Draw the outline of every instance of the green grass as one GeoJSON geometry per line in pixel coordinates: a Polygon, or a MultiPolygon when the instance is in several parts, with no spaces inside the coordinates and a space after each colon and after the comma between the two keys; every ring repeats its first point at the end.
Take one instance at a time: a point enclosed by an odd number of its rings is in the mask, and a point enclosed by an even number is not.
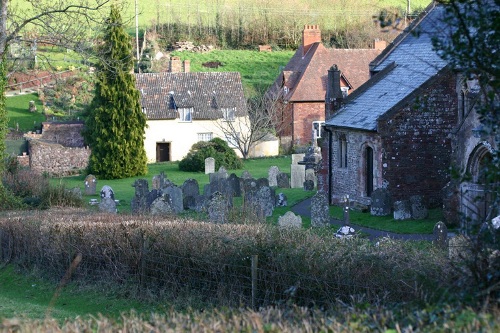
{"type": "Polygon", "coordinates": [[[43,107],[38,97],[38,94],[23,94],[21,95],[11,96],[6,99],[6,109],[9,120],[8,125],[9,128],[16,129],[18,123],[20,132],[33,131],[36,124],[38,127],[42,121],[45,121],[45,117],[42,113],[43,107]],[[29,101],[34,100],[38,111],[31,113],[28,109],[29,101]]]}
{"type": "Polygon", "coordinates": [[[111,288],[107,291],[91,290],[83,290],[74,285],[69,285],[59,288],[57,283],[52,283],[33,275],[18,272],[11,266],[0,268],[0,318],[24,317],[34,319],[54,318],[61,321],[79,316],[97,316],[101,314],[113,318],[119,318],[121,313],[133,310],[140,312],[147,312],[151,310],[160,310],[152,305],[144,303],[128,298],[117,297],[111,288]]]}
{"type": "MultiPolygon", "coordinates": [[[[442,210],[438,209],[431,209],[428,218],[420,220],[394,220],[393,215],[385,216],[372,216],[369,212],[363,213],[364,212],[350,211],[349,215],[351,223],[361,226],[370,228],[380,230],[403,234],[429,234],[433,232],[434,225],[439,221],[443,221],[442,210]]],[[[330,206],[330,216],[343,221],[343,214],[342,207],[336,206],[330,206]]]]}
{"type": "Polygon", "coordinates": [[[262,93],[268,86],[274,82],[280,71],[288,62],[293,55],[295,51],[260,52],[252,50],[214,50],[207,53],[177,52],[173,52],[171,56],[178,56],[183,60],[191,60],[191,72],[210,72],[214,71],[221,72],[240,72],[243,84],[245,89],[245,96],[249,97],[258,93],[262,93]],[[217,61],[222,62],[223,66],[216,68],[205,67],[201,64],[213,61],[217,61]]]}

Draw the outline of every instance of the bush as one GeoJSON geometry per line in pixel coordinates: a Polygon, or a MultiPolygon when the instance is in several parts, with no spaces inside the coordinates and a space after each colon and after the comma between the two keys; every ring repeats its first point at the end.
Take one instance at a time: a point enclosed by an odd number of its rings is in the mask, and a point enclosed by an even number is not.
{"type": "Polygon", "coordinates": [[[243,164],[240,158],[236,154],[234,150],[230,148],[226,142],[219,138],[215,138],[207,142],[201,141],[193,145],[185,158],[180,161],[179,168],[181,171],[196,172],[200,172],[204,171],[205,165],[205,159],[212,156],[215,160],[215,169],[218,170],[222,165],[227,169],[239,169],[243,168],[243,164]]]}

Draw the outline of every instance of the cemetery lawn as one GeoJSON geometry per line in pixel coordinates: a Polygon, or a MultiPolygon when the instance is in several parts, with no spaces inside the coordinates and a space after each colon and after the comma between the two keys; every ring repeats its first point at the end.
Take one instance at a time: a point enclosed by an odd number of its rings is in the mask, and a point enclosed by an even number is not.
{"type": "Polygon", "coordinates": [[[110,318],[120,319],[120,313],[128,313],[133,310],[143,314],[152,311],[160,312],[162,308],[126,297],[126,294],[122,297],[111,288],[100,290],[96,287],[80,289],[75,285],[70,284],[58,290],[58,284],[32,275],[19,272],[14,266],[10,265],[0,268],[0,318],[26,318],[35,319],[54,318],[61,322],[66,318],[97,316],[101,314],[110,318]]]}
{"type": "Polygon", "coordinates": [[[8,97],[6,99],[6,109],[9,122],[8,123],[8,127],[15,130],[16,128],[16,124],[19,124],[19,131],[24,132],[35,130],[35,126],[40,126],[41,122],[45,121],[45,117],[42,113],[43,107],[39,99],[38,94],[33,93],[31,94],[25,94],[8,97]],[[37,112],[31,113],[28,109],[30,100],[34,101],[37,108],[37,112]]]}

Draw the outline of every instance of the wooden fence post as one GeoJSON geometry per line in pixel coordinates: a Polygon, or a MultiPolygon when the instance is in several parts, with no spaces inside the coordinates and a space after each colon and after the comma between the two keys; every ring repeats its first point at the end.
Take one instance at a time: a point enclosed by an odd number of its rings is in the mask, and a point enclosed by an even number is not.
{"type": "Polygon", "coordinates": [[[257,279],[258,259],[258,255],[252,255],[251,260],[251,270],[252,290],[252,298],[251,303],[252,309],[255,309],[256,305],[257,285],[257,279]]]}

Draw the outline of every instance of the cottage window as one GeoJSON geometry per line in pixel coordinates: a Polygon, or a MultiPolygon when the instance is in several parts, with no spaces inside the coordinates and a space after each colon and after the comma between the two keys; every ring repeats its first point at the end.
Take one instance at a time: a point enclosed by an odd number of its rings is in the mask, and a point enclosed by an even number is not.
{"type": "Polygon", "coordinates": [[[342,168],[347,168],[347,159],[348,161],[347,152],[347,140],[345,135],[340,135],[339,138],[339,167],[342,168]]]}
{"type": "Polygon", "coordinates": [[[192,108],[178,108],[179,117],[181,122],[191,122],[192,120],[192,108]]]}
{"type": "Polygon", "coordinates": [[[204,133],[198,133],[198,141],[208,141],[212,140],[213,136],[213,133],[211,132],[208,132],[204,133]]]}
{"type": "Polygon", "coordinates": [[[222,108],[223,116],[224,120],[227,121],[234,121],[235,119],[235,108],[222,108]]]}

